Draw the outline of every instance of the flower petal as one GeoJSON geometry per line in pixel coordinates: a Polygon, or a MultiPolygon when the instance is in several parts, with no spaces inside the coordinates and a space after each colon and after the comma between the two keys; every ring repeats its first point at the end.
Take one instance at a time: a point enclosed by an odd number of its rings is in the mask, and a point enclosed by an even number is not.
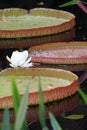
{"type": "Polygon", "coordinates": [[[28,52],[26,51],[23,52],[15,51],[12,53],[11,59],[12,63],[13,64],[17,66],[20,66],[25,63],[26,60],[28,56],[28,52]]]}
{"type": "Polygon", "coordinates": [[[24,64],[26,61],[28,57],[28,51],[23,51],[25,52],[20,52],[20,65],[24,64]]]}
{"type": "Polygon", "coordinates": [[[16,65],[17,66],[20,59],[19,54],[19,52],[18,51],[14,51],[12,54],[11,58],[12,64],[16,65]]]}
{"type": "Polygon", "coordinates": [[[16,68],[18,67],[12,64],[8,64],[12,67],[15,68],[16,68]]]}
{"type": "Polygon", "coordinates": [[[11,63],[12,63],[11,59],[7,56],[6,55],[6,59],[11,63]]]}
{"type": "Polygon", "coordinates": [[[30,58],[26,60],[24,64],[31,62],[31,57],[28,57],[30,58]]]}
{"type": "Polygon", "coordinates": [[[20,67],[32,67],[33,66],[32,61],[31,63],[24,64],[20,67]]]}
{"type": "Polygon", "coordinates": [[[26,50],[22,52],[16,51],[13,52],[11,57],[10,59],[7,55],[6,58],[10,63],[9,66],[10,64],[10,66],[15,68],[16,67],[29,67],[33,66],[32,62],[31,61],[31,57],[29,57],[28,50],[27,52],[26,50]]]}

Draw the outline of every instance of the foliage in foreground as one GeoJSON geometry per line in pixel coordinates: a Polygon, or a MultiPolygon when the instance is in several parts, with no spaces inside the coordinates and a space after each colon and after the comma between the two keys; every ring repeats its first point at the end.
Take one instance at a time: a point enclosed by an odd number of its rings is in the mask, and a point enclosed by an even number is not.
{"type": "Polygon", "coordinates": [[[84,0],[70,0],[70,1],[63,4],[58,7],[65,7],[74,5],[78,3],[79,2],[86,4],[87,4],[87,2],[84,0]]]}
{"type": "MultiPolygon", "coordinates": [[[[2,129],[0,130],[14,130],[12,129],[17,130],[29,130],[28,126],[27,128],[26,116],[27,104],[28,96],[28,92],[29,86],[27,86],[26,90],[22,99],[23,100],[21,100],[19,92],[17,88],[17,86],[15,82],[14,77],[11,77],[12,89],[13,98],[14,106],[14,110],[16,118],[15,121],[14,125],[11,127],[10,121],[9,110],[7,107],[4,111],[3,118],[2,129]]],[[[41,85],[40,80],[39,78],[39,100],[40,98],[39,113],[40,121],[42,128],[42,130],[49,130],[49,129],[46,124],[45,111],[44,101],[43,96],[41,85]]],[[[59,124],[56,120],[52,113],[49,113],[49,116],[51,124],[53,128],[53,130],[62,130],[62,129],[59,124]]]]}
{"type": "Polygon", "coordinates": [[[76,4],[80,9],[84,11],[84,13],[86,13],[87,15],[87,7],[84,5],[87,5],[87,1],[85,0],[70,0],[70,1],[63,4],[58,7],[63,7],[72,6],[76,4]]]}
{"type": "MultiPolygon", "coordinates": [[[[11,78],[12,86],[12,90],[14,105],[14,110],[16,118],[15,122],[13,126],[11,126],[10,121],[9,113],[9,109],[7,107],[4,111],[3,118],[2,129],[0,130],[14,130],[12,129],[17,130],[29,130],[28,126],[27,128],[26,115],[27,103],[28,95],[28,91],[29,87],[27,87],[23,97],[22,100],[21,100],[19,92],[17,88],[17,86],[13,77],[11,78]]],[[[39,79],[39,103],[40,101],[39,106],[39,115],[40,121],[42,128],[42,130],[49,130],[49,129],[46,124],[45,112],[45,108],[43,95],[41,86],[40,77],[39,79]]],[[[54,116],[50,111],[49,113],[49,117],[51,125],[53,129],[54,130],[62,130],[61,126],[59,124],[54,116]]],[[[78,87],[78,91],[82,98],[85,104],[87,105],[87,95],[79,88],[78,87]]]]}

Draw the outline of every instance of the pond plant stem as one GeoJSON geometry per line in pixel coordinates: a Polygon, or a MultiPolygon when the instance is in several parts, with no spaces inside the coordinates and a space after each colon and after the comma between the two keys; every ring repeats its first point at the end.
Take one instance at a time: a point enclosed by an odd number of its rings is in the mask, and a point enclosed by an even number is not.
{"type": "Polygon", "coordinates": [[[87,14],[87,7],[80,1],[79,1],[75,4],[78,6],[87,14]]]}

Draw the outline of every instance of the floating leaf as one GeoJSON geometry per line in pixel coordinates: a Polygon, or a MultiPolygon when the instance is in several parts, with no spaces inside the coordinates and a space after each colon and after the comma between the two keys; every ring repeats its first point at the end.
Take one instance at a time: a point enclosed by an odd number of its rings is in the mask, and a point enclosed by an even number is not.
{"type": "MultiPolygon", "coordinates": [[[[26,112],[27,106],[28,92],[28,86],[27,88],[22,99],[18,112],[16,118],[15,126],[15,130],[21,130],[23,123],[25,119],[26,112]]],[[[25,130],[28,128],[24,129],[25,130]]]]}
{"type": "Polygon", "coordinates": [[[72,0],[59,6],[60,7],[65,7],[74,5],[80,0],[72,0]]]}
{"type": "Polygon", "coordinates": [[[52,113],[49,113],[49,115],[52,127],[53,127],[53,130],[62,130],[62,129],[59,124],[55,118],[52,113]]]}
{"type": "Polygon", "coordinates": [[[74,115],[70,115],[65,117],[65,118],[72,119],[81,119],[86,115],[81,114],[78,114],[74,115]]]}
{"type": "Polygon", "coordinates": [[[9,115],[9,111],[7,107],[4,111],[3,119],[2,130],[11,130],[10,123],[9,115]]]}

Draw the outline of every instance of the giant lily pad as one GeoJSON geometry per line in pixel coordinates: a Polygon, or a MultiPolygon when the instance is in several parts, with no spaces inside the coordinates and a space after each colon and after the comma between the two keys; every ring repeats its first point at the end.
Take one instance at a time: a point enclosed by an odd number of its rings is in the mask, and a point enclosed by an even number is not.
{"type": "Polygon", "coordinates": [[[37,8],[33,9],[29,10],[31,11],[27,11],[20,9],[10,9],[0,10],[0,16],[1,14],[0,23],[0,38],[9,38],[32,37],[41,36],[46,35],[55,34],[69,30],[75,26],[75,16],[72,14],[68,12],[64,11],[51,9],[41,8],[37,8]]]}
{"type": "Polygon", "coordinates": [[[51,102],[56,100],[65,98],[70,96],[76,93],[78,86],[78,77],[73,73],[72,72],[59,69],[55,69],[41,68],[18,68],[12,69],[14,68],[10,68],[5,70],[4,70],[0,72],[0,108],[3,108],[7,106],[12,108],[13,107],[13,103],[11,89],[11,83],[10,76],[13,75],[14,75],[18,88],[19,91],[21,96],[23,96],[25,90],[27,85],[29,85],[29,96],[28,105],[34,105],[39,104],[38,89],[38,81],[39,75],[41,80],[41,85],[44,97],[44,102],[51,102]]]}
{"type": "Polygon", "coordinates": [[[33,47],[32,46],[29,50],[29,52],[32,57],[32,62],[34,62],[46,64],[53,64],[53,65],[57,64],[55,65],[60,64],[86,64],[87,62],[87,42],[61,42],[63,43],[59,42],[61,43],[56,43],[40,45],[33,47]]]}

